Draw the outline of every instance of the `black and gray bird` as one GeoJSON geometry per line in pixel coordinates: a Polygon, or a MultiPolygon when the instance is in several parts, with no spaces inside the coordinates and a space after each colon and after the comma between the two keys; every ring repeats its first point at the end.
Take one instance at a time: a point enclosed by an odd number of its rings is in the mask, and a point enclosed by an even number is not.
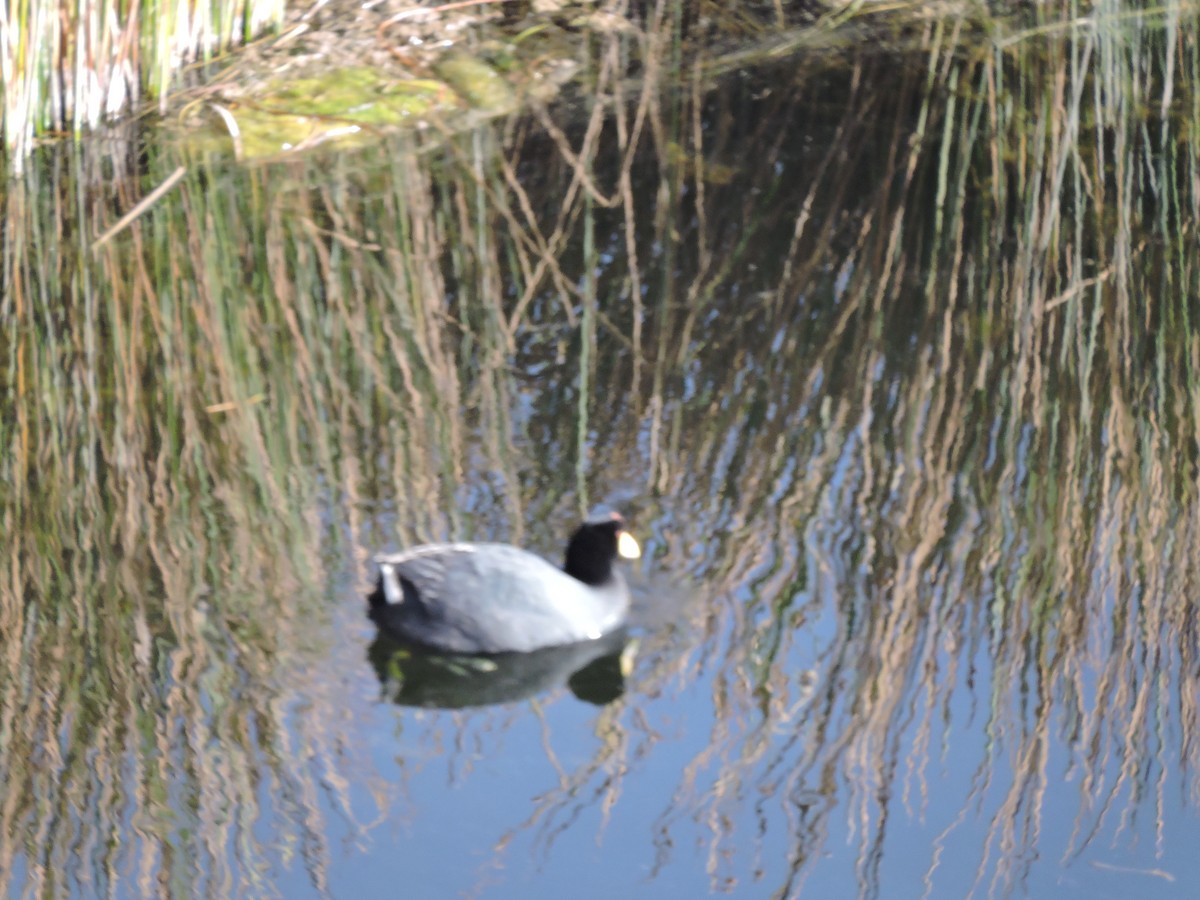
{"type": "Polygon", "coordinates": [[[629,590],[615,564],[618,557],[635,558],[641,554],[636,540],[626,531],[621,516],[610,514],[585,521],[569,539],[562,569],[527,551],[499,543],[452,543],[423,545],[399,553],[376,556],[380,572],[377,588],[370,596],[371,616],[381,628],[407,640],[440,650],[472,654],[522,652],[598,639],[624,626],[630,603],[629,590]]]}

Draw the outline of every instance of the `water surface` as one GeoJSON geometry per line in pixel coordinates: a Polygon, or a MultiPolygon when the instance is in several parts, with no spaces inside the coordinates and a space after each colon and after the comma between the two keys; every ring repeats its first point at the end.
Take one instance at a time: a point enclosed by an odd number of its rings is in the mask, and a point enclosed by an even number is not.
{"type": "Polygon", "coordinates": [[[0,510],[6,540],[0,579],[0,770],[0,879],[10,895],[215,896],[990,896],[1185,897],[1197,882],[1197,456],[1196,83],[1192,25],[1087,27],[977,54],[931,38],[912,51],[805,60],[605,107],[561,107],[554,135],[537,116],[492,123],[451,139],[400,140],[363,151],[253,167],[193,159],[180,186],[105,246],[89,242],[179,164],[172,147],[153,147],[141,162],[121,146],[49,153],[5,194],[0,510]],[[601,502],[624,508],[647,553],[631,574],[641,611],[627,675],[602,705],[558,679],[528,698],[448,709],[395,702],[405,660],[381,652],[364,610],[372,553],[441,538],[508,540],[556,559],[573,522],[601,502]]]}

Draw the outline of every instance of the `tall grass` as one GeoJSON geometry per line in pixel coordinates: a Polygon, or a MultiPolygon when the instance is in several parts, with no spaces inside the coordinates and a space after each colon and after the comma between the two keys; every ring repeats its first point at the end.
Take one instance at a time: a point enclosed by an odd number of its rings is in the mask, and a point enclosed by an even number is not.
{"type": "MultiPolygon", "coordinates": [[[[171,887],[177,893],[269,892],[263,871],[298,854],[318,889],[326,888],[332,813],[365,836],[371,817],[352,802],[356,785],[378,786],[324,666],[357,593],[337,571],[364,562],[368,548],[440,537],[497,536],[541,547],[595,500],[630,497],[662,570],[695,580],[702,601],[645,639],[635,694],[600,713],[601,748],[511,826],[548,849],[584,806],[618,810],[641,761],[656,750],[681,694],[707,691],[708,733],[666,800],[652,832],[665,871],[690,828],[705,836],[711,887],[723,890],[757,870],[769,893],[796,894],[830,845],[852,834],[858,891],[879,894],[890,831],[909,814],[946,819],[926,876],[936,892],[946,849],[976,814],[986,823],[970,857],[980,889],[1019,890],[1036,855],[1072,858],[1146,812],[1161,830],[1171,777],[1196,801],[1196,491],[1200,342],[1193,320],[1198,66],[1195,19],[1177,11],[1152,20],[1099,7],[1066,28],[994,34],[982,51],[962,47],[949,23],[906,34],[907,50],[871,53],[666,93],[650,80],[631,86],[619,63],[651,34],[600,45],[600,99],[578,112],[481,128],[433,149],[400,142],[370,153],[246,170],[198,166],[147,214],[93,253],[87,246],[143,194],[136,180],[83,192],[70,151],[42,160],[6,196],[0,330],[0,525],[9,536],[0,573],[0,629],[12,637],[0,666],[0,871],[38,893],[171,887]],[[1078,788],[1074,833],[1064,847],[1041,843],[1052,750],[1062,751],[1078,788]],[[949,754],[973,760],[977,773],[965,796],[935,795],[928,779],[949,754]],[[758,858],[783,828],[788,859],[758,858]]],[[[176,165],[162,150],[149,160],[148,189],[176,165]]]]}
{"type": "MultiPolygon", "coordinates": [[[[720,679],[714,681],[712,736],[664,817],[664,835],[687,807],[705,821],[736,821],[779,802],[795,846],[780,895],[798,890],[841,812],[858,840],[857,875],[863,894],[878,894],[889,822],[899,804],[930,812],[927,772],[943,755],[980,752],[949,712],[966,690],[983,709],[987,739],[963,817],[980,808],[992,818],[978,856],[977,886],[1005,893],[1019,887],[1036,855],[1059,852],[1069,860],[1103,832],[1118,834],[1144,803],[1163,829],[1164,787],[1179,760],[1188,797],[1195,798],[1194,604],[1196,503],[1195,267],[1187,246],[1198,201],[1189,157],[1198,70],[1189,53],[1197,22],[1176,10],[1150,21],[1105,10],[1045,37],[997,36],[992,53],[964,52],[946,24],[932,24],[921,39],[927,66],[889,79],[894,59],[867,60],[788,97],[829,145],[796,165],[770,140],[781,115],[767,101],[751,110],[707,109],[704,120],[745,123],[728,145],[770,147],[755,163],[779,179],[759,190],[779,192],[795,176],[794,227],[782,268],[751,277],[738,261],[761,271],[757,233],[783,234],[709,190],[710,213],[686,203],[672,220],[692,223],[677,252],[722,262],[663,305],[665,332],[686,337],[660,359],[643,432],[652,435],[651,482],[665,497],[690,499],[673,546],[703,546],[717,536],[723,565],[702,564],[731,622],[720,679]],[[1072,844],[1049,850],[1039,844],[1051,746],[1061,741],[1082,784],[1072,844]],[[833,632],[812,655],[801,636],[818,623],[833,632]],[[658,389],[687,373],[674,404],[658,389]],[[838,110],[826,131],[812,121],[821,109],[838,110]]],[[[712,832],[713,889],[719,888],[746,848],[743,828],[712,832]]],[[[929,868],[933,890],[944,844],[962,825],[949,823],[929,868]]],[[[692,154],[721,159],[719,131],[692,154]]],[[[717,647],[695,654],[699,673],[717,647]]]]}
{"type": "Polygon", "coordinates": [[[190,0],[180,3],[131,3],[120,0],[16,0],[0,5],[0,89],[4,95],[3,118],[4,145],[10,169],[20,173],[38,135],[55,132],[75,135],[135,110],[147,94],[164,104],[172,78],[187,63],[206,59],[283,22],[284,0],[190,0]]]}

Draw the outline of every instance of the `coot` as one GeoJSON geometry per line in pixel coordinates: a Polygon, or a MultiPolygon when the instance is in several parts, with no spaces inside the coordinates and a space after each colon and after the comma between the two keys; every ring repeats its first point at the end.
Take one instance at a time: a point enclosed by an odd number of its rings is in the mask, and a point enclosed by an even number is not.
{"type": "Polygon", "coordinates": [[[614,564],[618,556],[635,559],[641,552],[619,515],[612,514],[586,520],[569,540],[562,570],[530,552],[498,543],[458,543],[423,545],[403,552],[375,557],[380,569],[378,585],[369,598],[372,618],[384,629],[412,642],[447,651],[475,654],[525,652],[599,638],[623,626],[629,606],[628,588],[614,564]]]}

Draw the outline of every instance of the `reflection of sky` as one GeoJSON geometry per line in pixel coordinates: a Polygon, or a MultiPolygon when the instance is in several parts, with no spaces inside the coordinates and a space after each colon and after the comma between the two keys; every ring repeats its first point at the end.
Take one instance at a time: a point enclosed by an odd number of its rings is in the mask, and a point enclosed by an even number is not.
{"type": "MultiPolygon", "coordinates": [[[[952,476],[955,513],[918,578],[924,611],[914,662],[901,669],[897,708],[882,736],[856,731],[854,702],[880,648],[864,644],[864,627],[894,603],[891,583],[909,540],[902,504],[911,483],[937,486],[941,477],[911,451],[906,419],[891,420],[906,398],[895,358],[878,357],[864,369],[876,392],[871,409],[859,406],[860,384],[812,374],[808,397],[781,396],[757,427],[738,417],[669,501],[641,498],[647,553],[640,575],[691,580],[692,605],[652,628],[625,699],[604,712],[576,701],[565,691],[526,705],[462,713],[418,712],[375,703],[377,685],[359,661],[371,631],[361,624],[346,628],[335,667],[359,671],[353,703],[375,771],[391,786],[392,805],[363,852],[335,849],[330,878],[336,893],[378,895],[378,886],[403,877],[439,896],[485,888],[484,896],[700,896],[714,889],[757,898],[782,887],[819,897],[857,894],[863,872],[884,896],[918,896],[953,897],[1009,890],[1033,896],[1178,897],[1200,873],[1190,848],[1200,836],[1180,761],[1176,707],[1164,710],[1168,735],[1149,782],[1134,773],[1105,812],[1103,794],[1123,776],[1114,743],[1093,772],[1103,789],[1081,817],[1082,746],[1062,743],[1070,728],[1056,682],[1043,743],[1033,734],[1038,672],[1019,668],[1024,684],[993,683],[992,654],[1010,654],[1007,616],[1027,615],[1045,576],[1017,574],[1046,539],[1027,508],[1039,434],[1032,424],[983,415],[971,459],[980,470],[952,476]],[[741,483],[757,432],[769,434],[776,416],[795,450],[757,487],[741,483]],[[807,518],[785,523],[779,514],[828,447],[830,459],[807,518]],[[756,541],[754,561],[726,586],[722,560],[756,541]],[[618,730],[629,742],[625,753],[586,774],[618,730]],[[1012,463],[998,501],[979,492],[1009,455],[1012,463]],[[932,646],[937,695],[930,695],[919,671],[924,646],[932,646]],[[978,542],[1000,533],[999,555],[981,575],[978,542]],[[1129,803],[1131,782],[1162,796],[1162,835],[1157,834],[1153,795],[1129,803]],[[758,490],[764,500],[748,530],[738,520],[742,502],[758,490]],[[868,466],[884,471],[883,489],[861,497],[868,466]],[[603,789],[616,771],[620,789],[608,810],[603,789]],[[1044,765],[1014,759],[1015,752],[1046,752],[1044,765]],[[847,402],[856,413],[834,426],[847,402]],[[779,702],[765,719],[758,702],[779,702]],[[1032,771],[1024,793],[1012,791],[1032,771]],[[789,873],[796,853],[807,860],[789,873]],[[985,521],[999,508],[1003,523],[985,521]]],[[[1090,656],[1078,662],[1083,710],[1094,706],[1105,633],[1115,602],[1113,568],[1137,565],[1127,543],[1124,557],[1102,536],[1079,602],[1094,603],[1090,656]]],[[[769,364],[748,356],[743,370],[725,374],[743,400],[775,385],[769,364]]],[[[679,381],[679,403],[704,395],[702,368],[679,381]]],[[[925,422],[936,402],[925,396],[904,414],[925,422]]],[[[532,540],[553,551],[553,535],[543,521],[532,540]]],[[[303,892],[303,877],[292,871],[286,893],[303,892]]],[[[917,350],[897,339],[897,356],[916,359],[917,350]]],[[[639,452],[648,453],[648,424],[637,431],[639,452]]]]}
{"type": "MultiPolygon", "coordinates": [[[[792,843],[793,802],[819,807],[828,802],[816,772],[785,794],[789,766],[772,766],[773,753],[785,747],[793,764],[811,751],[816,735],[805,735],[805,720],[771,734],[763,762],[742,773],[736,801],[714,813],[711,794],[759,720],[749,710],[714,744],[720,724],[713,713],[713,679],[730,675],[719,662],[704,663],[700,677],[676,680],[653,697],[639,693],[637,676],[617,720],[631,742],[631,753],[575,784],[606,743],[596,724],[608,714],[563,694],[512,707],[461,712],[405,710],[376,702],[378,686],[368,667],[353,664],[372,632],[347,606],[332,664],[346,678],[347,708],[372,769],[351,787],[362,820],[372,819],[373,801],[365,786],[376,777],[387,785],[389,810],[359,841],[339,837],[341,815],[327,802],[331,892],[336,896],[390,896],[398,885],[419,896],[473,895],[482,886],[484,896],[603,896],[690,897],[706,895],[715,884],[739,896],[761,896],[787,882],[787,860],[798,848],[792,843]],[[619,772],[620,790],[610,811],[604,810],[605,785],[619,772]],[[705,873],[716,859],[715,882],[705,873]],[[695,773],[694,787],[687,787],[685,773],[695,773]]],[[[1005,749],[984,766],[988,652],[981,646],[973,657],[975,686],[968,689],[964,667],[945,711],[935,711],[927,765],[919,776],[908,769],[907,749],[918,739],[915,720],[896,736],[901,752],[887,812],[878,877],[883,896],[919,896],[935,855],[932,897],[986,896],[1002,838],[988,835],[988,824],[1008,793],[1014,775],[1005,749]],[[988,847],[982,877],[976,870],[988,847]]],[[[1077,844],[1078,775],[1070,776],[1071,756],[1052,729],[1043,803],[1026,823],[1038,829],[1037,849],[1016,892],[1036,897],[1182,897],[1200,875],[1194,844],[1197,824],[1172,774],[1164,785],[1163,857],[1156,859],[1150,809],[1129,824],[1141,839],[1111,841],[1112,823],[1076,857],[1063,861],[1064,848],[1077,844]],[[1137,870],[1169,871],[1174,881],[1137,870]]],[[[879,815],[874,797],[863,797],[839,774],[833,787],[839,799],[828,820],[829,833],[820,846],[799,848],[817,857],[802,873],[804,896],[852,896],[862,833],[859,814],[879,815]]],[[[780,662],[799,680],[838,640],[832,597],[827,597],[780,662]]],[[[313,894],[305,873],[295,864],[280,871],[280,888],[288,898],[313,894]]],[[[1178,774],[1177,757],[1167,753],[1167,771],[1178,774]]]]}
{"type": "MultiPolygon", "coordinates": [[[[491,370],[479,336],[451,362],[465,397],[425,397],[429,430],[466,412],[458,480],[436,436],[394,423],[393,445],[362,450],[372,472],[348,492],[336,472],[309,471],[313,492],[346,493],[320,508],[332,625],[284,622],[329,654],[321,671],[295,687],[285,769],[317,770],[319,819],[292,795],[313,782],[272,783],[268,749],[248,739],[240,771],[262,771],[253,835],[277,868],[269,877],[289,899],[316,893],[305,863],[328,871],[333,896],[700,896],[716,890],[757,898],[780,890],[814,896],[920,897],[932,866],[930,897],[987,896],[992,888],[1039,897],[1181,897],[1200,881],[1194,761],[1179,759],[1197,724],[1179,720],[1191,683],[1178,658],[1185,637],[1150,623],[1150,614],[1188,594],[1191,496],[1148,475],[1178,460],[1146,442],[1172,371],[1154,355],[1170,342],[1132,330],[1114,361],[1098,351],[1073,370],[1065,347],[1012,348],[1026,321],[1003,315],[1011,280],[989,281],[987,256],[958,285],[959,306],[941,310],[941,285],[873,283],[880,247],[847,247],[873,207],[879,159],[866,159],[830,209],[812,211],[837,223],[820,263],[792,284],[780,272],[827,124],[800,115],[766,186],[745,165],[706,224],[721,277],[690,298],[700,225],[691,208],[676,210],[670,243],[651,233],[656,191],[637,191],[644,334],[640,373],[634,377],[622,210],[597,210],[599,312],[582,468],[589,496],[576,493],[579,329],[568,323],[555,285],[534,297],[513,351],[491,370]],[[366,652],[374,633],[364,614],[365,558],[414,537],[514,540],[556,561],[579,509],[605,503],[627,511],[648,552],[635,570],[641,646],[625,697],[603,710],[577,701],[565,689],[508,706],[453,713],[385,704],[366,652]],[[422,495],[393,462],[407,442],[422,444],[406,463],[434,487],[422,495]],[[1069,613],[1079,615],[1084,636],[1057,653],[1069,613]],[[1074,715],[1102,718],[1094,750],[1072,719],[1074,715]],[[481,421],[511,437],[513,449],[492,453],[481,421]],[[488,419],[478,392],[485,377],[504,413],[488,419]],[[1132,694],[1115,700],[1102,686],[1114,672],[1132,694]],[[337,794],[344,786],[361,829],[347,822],[337,794]],[[333,755],[304,742],[340,741],[333,755]],[[1037,394],[1032,370],[1050,370],[1037,394]]],[[[171,773],[163,806],[179,815],[178,831],[198,832],[187,775],[171,773]]],[[[204,685],[185,712],[206,724],[224,715],[227,684],[204,685]]],[[[99,824],[87,840],[138,840],[133,800],[125,822],[99,824]]],[[[895,252],[916,270],[930,248],[897,225],[895,252]]],[[[563,253],[566,283],[578,283],[578,240],[563,253]]],[[[244,672],[234,649],[223,649],[236,676],[273,684],[270,674],[244,672]]],[[[278,404],[309,386],[268,379],[278,404]]],[[[212,633],[224,634],[222,598],[211,598],[212,633]]],[[[351,469],[356,424],[336,450],[351,469]]],[[[444,299],[452,310],[478,301],[449,288],[444,299]]],[[[839,96],[822,85],[819,110],[836,110],[839,96]]],[[[240,846],[213,850],[238,871],[240,846]]],[[[920,196],[909,196],[914,221],[925,222],[920,196]]],[[[262,511],[247,503],[248,534],[262,511]]]]}
{"type": "MultiPolygon", "coordinates": [[[[927,619],[912,625],[934,649],[936,695],[930,695],[914,663],[900,671],[899,706],[882,737],[854,731],[854,698],[866,688],[859,654],[876,654],[857,632],[892,605],[891,582],[906,536],[901,501],[911,480],[937,479],[920,458],[909,460],[903,421],[888,420],[903,400],[899,376],[880,356],[865,371],[876,387],[875,404],[834,427],[840,406],[859,389],[813,375],[809,397],[781,397],[777,414],[797,447],[758,488],[739,483],[754,431],[743,421],[713,441],[709,460],[688,474],[669,508],[642,497],[646,555],[639,577],[662,578],[664,566],[692,585],[677,618],[655,622],[624,700],[601,712],[563,692],[513,707],[454,713],[401,709],[377,703],[378,685],[361,662],[371,629],[353,615],[341,632],[334,669],[353,674],[350,704],[375,774],[389,785],[389,809],[361,852],[332,842],[331,883],[335,893],[370,896],[400,877],[439,896],[484,889],[484,896],[698,896],[717,889],[752,897],[784,887],[813,896],[852,896],[864,871],[883,896],[914,896],[953,897],[1010,889],[1033,896],[1176,897],[1200,872],[1190,849],[1199,834],[1178,752],[1176,708],[1165,709],[1168,735],[1150,782],[1131,780],[1162,796],[1163,834],[1157,834],[1153,796],[1129,803],[1129,782],[1104,812],[1104,793],[1123,776],[1114,752],[1093,771],[1102,787],[1092,808],[1081,816],[1082,747],[1062,744],[1070,725],[1059,708],[1050,715],[1043,743],[1032,737],[1038,674],[1024,667],[1025,686],[992,682],[992,655],[1007,653],[1007,620],[1041,585],[1015,576],[1043,539],[1018,501],[1032,478],[1037,430],[1018,422],[1010,448],[999,416],[978,420],[977,463],[986,474],[1011,453],[1012,469],[1001,497],[1000,559],[980,578],[977,543],[997,530],[976,479],[964,470],[952,482],[957,512],[920,576],[927,619]],[[832,452],[808,519],[788,523],[779,514],[828,447],[832,452]],[[736,581],[714,594],[731,543],[761,541],[736,581]],[[885,493],[862,497],[866,466],[888,467],[885,493]],[[761,490],[760,521],[739,530],[740,501],[761,490]],[[587,773],[618,732],[628,742],[624,751],[587,773]],[[1018,764],[1012,754],[1045,748],[1045,765],[1018,764]],[[769,684],[770,717],[756,707],[763,695],[745,685],[769,684]],[[606,807],[605,784],[620,783],[610,810],[606,807]],[[1032,770],[1024,795],[1010,792],[1032,770]],[[807,860],[789,873],[796,853],[807,860]],[[675,676],[653,674],[677,664],[675,676]],[[1020,830],[1005,834],[1005,818],[1020,830]]],[[[1097,653],[1078,664],[1084,711],[1094,706],[1105,630],[1115,603],[1113,569],[1138,563],[1111,533],[1099,540],[1089,596],[1099,600],[1087,646],[1097,653]]],[[[749,394],[773,383],[751,356],[730,381],[749,394]]],[[[680,402],[697,396],[701,370],[679,382],[680,402]]],[[[284,875],[288,897],[306,892],[302,872],[284,875]]],[[[550,529],[543,521],[532,539],[554,556],[550,529]]],[[[907,414],[926,420],[934,401],[926,396],[907,414]]],[[[641,453],[649,440],[644,423],[637,433],[641,453]]],[[[361,784],[358,804],[372,805],[361,784]]]]}

